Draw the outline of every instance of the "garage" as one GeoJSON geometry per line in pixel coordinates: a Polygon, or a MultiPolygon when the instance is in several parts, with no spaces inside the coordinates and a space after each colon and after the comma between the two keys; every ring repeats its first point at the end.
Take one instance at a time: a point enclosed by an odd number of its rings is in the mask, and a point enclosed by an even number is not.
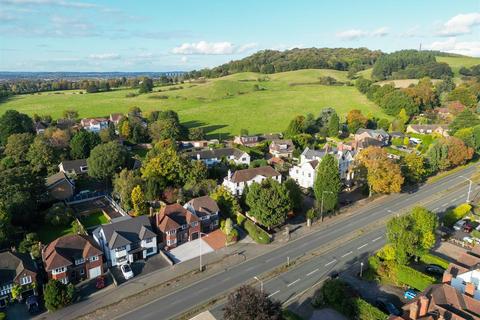
{"type": "Polygon", "coordinates": [[[89,269],[89,278],[92,279],[93,279],[101,275],[102,271],[101,273],[101,266],[96,267],[91,269],[89,269]]]}

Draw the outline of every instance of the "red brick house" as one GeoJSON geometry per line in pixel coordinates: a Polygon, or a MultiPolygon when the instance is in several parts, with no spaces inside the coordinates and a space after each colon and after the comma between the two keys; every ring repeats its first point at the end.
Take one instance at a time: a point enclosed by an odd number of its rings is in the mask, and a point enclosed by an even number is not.
{"type": "Polygon", "coordinates": [[[103,274],[103,254],[101,250],[95,243],[91,237],[83,235],[66,235],[55,240],[45,247],[42,251],[42,258],[44,266],[49,278],[61,281],[63,283],[68,283],[71,281],[76,281],[95,278],[103,274]]]}
{"type": "Polygon", "coordinates": [[[167,249],[174,248],[183,243],[199,238],[200,234],[200,219],[192,213],[177,203],[162,207],[160,211],[156,214],[155,223],[160,235],[163,246],[167,249]]]}
{"type": "Polygon", "coordinates": [[[12,289],[16,286],[20,286],[21,296],[17,298],[19,299],[25,298],[33,294],[37,294],[35,289],[37,281],[37,269],[33,261],[29,255],[10,251],[0,252],[0,308],[5,307],[12,298],[12,289]]]}
{"type": "Polygon", "coordinates": [[[215,200],[208,196],[203,196],[192,199],[184,205],[185,208],[197,216],[201,222],[201,232],[207,233],[214,230],[218,228],[219,224],[219,209],[218,205],[215,200]]]}

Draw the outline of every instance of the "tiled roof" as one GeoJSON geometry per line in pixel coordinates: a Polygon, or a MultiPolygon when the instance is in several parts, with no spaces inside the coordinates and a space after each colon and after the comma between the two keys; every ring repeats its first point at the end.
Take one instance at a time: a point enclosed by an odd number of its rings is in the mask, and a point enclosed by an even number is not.
{"type": "Polygon", "coordinates": [[[270,145],[270,150],[272,150],[280,152],[292,152],[295,148],[293,143],[292,140],[288,139],[284,140],[274,140],[270,145]]]}
{"type": "Polygon", "coordinates": [[[198,197],[190,200],[187,204],[192,206],[195,211],[196,214],[200,216],[205,215],[209,215],[214,213],[219,212],[219,208],[215,200],[208,196],[201,196],[203,197],[198,197]]]}
{"type": "Polygon", "coordinates": [[[236,183],[241,182],[245,182],[251,180],[258,175],[263,176],[268,178],[273,177],[280,176],[280,174],[276,170],[269,166],[264,166],[262,167],[252,168],[240,170],[235,171],[233,175],[232,176],[231,180],[236,183]]]}
{"type": "Polygon", "coordinates": [[[183,225],[188,224],[194,221],[200,221],[196,216],[179,204],[175,203],[176,204],[167,205],[161,208],[160,212],[156,216],[157,225],[160,231],[165,232],[169,230],[176,229],[183,225]]]}
{"type": "Polygon", "coordinates": [[[70,171],[81,172],[80,167],[87,167],[87,159],[78,159],[76,160],[65,160],[61,162],[61,164],[63,167],[65,171],[70,171]]]}
{"type": "Polygon", "coordinates": [[[101,226],[104,232],[109,248],[114,249],[131,243],[135,243],[145,239],[151,238],[156,236],[152,229],[148,216],[141,216],[129,219],[120,219],[115,222],[109,224],[105,224],[101,226]]]}
{"type": "Polygon", "coordinates": [[[5,251],[0,253],[0,284],[10,282],[12,281],[20,274],[25,270],[28,270],[32,272],[38,272],[31,258],[26,254],[19,253],[17,252],[5,251]]]}
{"type": "Polygon", "coordinates": [[[42,259],[45,265],[45,269],[48,271],[57,268],[74,264],[76,259],[87,258],[93,256],[97,256],[102,254],[101,250],[95,243],[92,238],[88,236],[75,234],[76,235],[68,235],[58,238],[46,246],[42,252],[42,259]]]}

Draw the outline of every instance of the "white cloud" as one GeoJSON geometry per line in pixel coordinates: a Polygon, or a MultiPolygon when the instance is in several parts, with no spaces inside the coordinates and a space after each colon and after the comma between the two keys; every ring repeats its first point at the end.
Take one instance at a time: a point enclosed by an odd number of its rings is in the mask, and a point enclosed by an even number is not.
{"type": "Polygon", "coordinates": [[[211,42],[202,41],[195,43],[184,43],[181,45],[172,49],[172,53],[176,54],[191,55],[221,55],[236,54],[245,52],[254,48],[258,45],[254,43],[250,43],[239,46],[235,45],[230,42],[211,42]]]}
{"type": "Polygon", "coordinates": [[[480,41],[457,41],[456,37],[452,37],[444,41],[437,41],[427,45],[427,48],[433,50],[437,50],[446,52],[459,54],[471,56],[480,56],[480,41]]]}
{"type": "Polygon", "coordinates": [[[410,28],[405,31],[400,33],[399,36],[404,38],[421,37],[422,35],[420,26],[417,25],[410,28]]]}
{"type": "Polygon", "coordinates": [[[368,36],[368,32],[358,29],[350,29],[340,32],[336,33],[336,36],[345,40],[353,40],[361,38],[368,36]]]}
{"type": "Polygon", "coordinates": [[[371,32],[371,35],[375,37],[383,37],[389,34],[387,27],[381,27],[371,32]]]}
{"type": "Polygon", "coordinates": [[[474,12],[470,13],[464,14],[459,14],[453,17],[445,23],[441,29],[438,33],[438,35],[445,36],[449,36],[467,34],[472,32],[472,28],[476,26],[480,25],[480,12],[474,12]]]}
{"type": "Polygon", "coordinates": [[[181,58],[181,62],[184,63],[188,62],[188,57],[186,56],[182,56],[181,58]]]}
{"type": "Polygon", "coordinates": [[[101,60],[116,60],[120,58],[120,55],[116,53],[101,53],[99,54],[90,54],[89,57],[90,59],[101,60]]]}
{"type": "Polygon", "coordinates": [[[381,27],[371,31],[359,29],[351,29],[339,32],[336,33],[336,36],[344,40],[356,40],[361,38],[374,37],[383,37],[389,34],[388,29],[387,27],[381,27]]]}

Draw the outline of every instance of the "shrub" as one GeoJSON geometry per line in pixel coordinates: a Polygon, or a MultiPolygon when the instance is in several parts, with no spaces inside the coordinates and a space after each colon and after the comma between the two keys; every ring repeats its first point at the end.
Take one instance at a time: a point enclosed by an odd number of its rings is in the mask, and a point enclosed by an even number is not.
{"type": "Polygon", "coordinates": [[[244,224],[244,228],[251,238],[256,242],[262,244],[266,244],[270,243],[270,237],[268,233],[259,227],[254,223],[250,220],[247,219],[244,224]]]}
{"type": "Polygon", "coordinates": [[[380,310],[374,306],[364,300],[360,298],[357,298],[353,300],[357,310],[357,315],[356,319],[363,320],[386,320],[388,317],[388,315],[384,313],[380,310]]]}
{"type": "Polygon", "coordinates": [[[398,265],[397,268],[397,278],[399,282],[417,290],[421,291],[425,290],[428,286],[432,285],[436,280],[432,277],[422,273],[408,266],[398,265]]]}
{"type": "Polygon", "coordinates": [[[472,208],[470,204],[465,203],[458,206],[452,210],[449,210],[445,215],[443,219],[443,221],[444,225],[449,227],[453,226],[454,223],[463,218],[470,212],[472,208]]]}
{"type": "Polygon", "coordinates": [[[7,318],[7,316],[5,312],[0,312],[0,320],[6,320],[7,318]]]}
{"type": "Polygon", "coordinates": [[[56,280],[49,280],[45,288],[44,294],[45,304],[46,308],[50,311],[58,310],[63,307],[72,303],[74,297],[75,291],[75,287],[71,284],[66,285],[56,280]]]}
{"type": "Polygon", "coordinates": [[[73,218],[73,213],[72,209],[68,208],[62,203],[56,203],[49,209],[45,217],[46,222],[51,225],[56,226],[66,226],[70,224],[72,222],[73,218]]]}
{"type": "Polygon", "coordinates": [[[431,254],[429,253],[427,253],[420,256],[420,261],[425,264],[434,264],[440,266],[445,269],[447,269],[449,265],[449,262],[442,258],[431,254]]]}

